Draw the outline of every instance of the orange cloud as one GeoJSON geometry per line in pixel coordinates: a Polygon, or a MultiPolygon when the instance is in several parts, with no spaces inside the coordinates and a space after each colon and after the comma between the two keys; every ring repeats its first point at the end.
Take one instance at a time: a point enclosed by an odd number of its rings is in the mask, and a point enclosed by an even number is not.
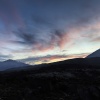
{"type": "Polygon", "coordinates": [[[69,59],[78,58],[84,58],[88,55],[90,54],[87,53],[82,53],[84,54],[80,54],[66,55],[50,55],[39,57],[32,57],[24,59],[21,60],[23,61],[30,64],[36,64],[49,63],[60,61],[69,59]]]}

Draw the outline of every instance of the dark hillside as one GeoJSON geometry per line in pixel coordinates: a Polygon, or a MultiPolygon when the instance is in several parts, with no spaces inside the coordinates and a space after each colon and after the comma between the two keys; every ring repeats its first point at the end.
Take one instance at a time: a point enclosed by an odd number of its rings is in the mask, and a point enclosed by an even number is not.
{"type": "Polygon", "coordinates": [[[64,62],[60,62],[57,64],[58,63],[49,64],[45,64],[40,68],[38,69],[17,71],[7,72],[2,72],[0,75],[0,96],[1,100],[12,100],[10,99],[17,100],[100,100],[100,66],[83,65],[77,64],[64,64],[64,62]]]}

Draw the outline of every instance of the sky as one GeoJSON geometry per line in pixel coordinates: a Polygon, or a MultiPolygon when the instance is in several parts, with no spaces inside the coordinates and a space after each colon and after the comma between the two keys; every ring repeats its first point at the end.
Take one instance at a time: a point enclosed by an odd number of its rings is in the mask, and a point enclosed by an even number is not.
{"type": "Polygon", "coordinates": [[[94,51],[100,48],[100,0],[0,0],[0,61],[3,61],[8,59],[19,60],[26,63],[31,64],[37,64],[53,62],[68,59],[79,58],[83,58],[85,57],[94,51]]]}

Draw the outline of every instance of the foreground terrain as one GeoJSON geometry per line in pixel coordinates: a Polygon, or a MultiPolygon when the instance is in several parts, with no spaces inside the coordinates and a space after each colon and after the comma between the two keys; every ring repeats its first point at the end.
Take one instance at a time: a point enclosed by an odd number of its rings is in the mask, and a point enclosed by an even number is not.
{"type": "Polygon", "coordinates": [[[85,65],[69,64],[65,64],[67,65],[61,64],[56,65],[50,64],[52,65],[46,65],[43,67],[41,67],[36,69],[17,71],[9,71],[1,72],[0,75],[0,100],[100,100],[100,66],[91,66],[85,65]]]}

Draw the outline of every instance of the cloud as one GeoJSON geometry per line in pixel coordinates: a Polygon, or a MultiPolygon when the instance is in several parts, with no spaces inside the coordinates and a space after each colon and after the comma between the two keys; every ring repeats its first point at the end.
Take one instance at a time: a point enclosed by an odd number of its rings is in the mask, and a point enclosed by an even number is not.
{"type": "Polygon", "coordinates": [[[91,40],[93,42],[100,42],[100,37],[97,37],[91,40]]]}
{"type": "Polygon", "coordinates": [[[14,56],[10,55],[6,55],[0,54],[0,61],[4,61],[5,60],[10,59],[14,56]]]}
{"type": "Polygon", "coordinates": [[[100,23],[99,25],[100,20],[99,15],[100,17],[100,1],[98,0],[82,0],[84,1],[76,0],[28,0],[20,0],[16,1],[11,0],[10,2],[6,2],[6,3],[2,0],[0,2],[0,7],[4,9],[0,11],[0,16],[4,23],[7,29],[7,31],[5,35],[4,33],[4,37],[0,37],[3,39],[0,41],[2,44],[4,40],[5,45],[3,46],[8,46],[8,42],[12,43],[10,45],[9,43],[9,48],[17,48],[16,50],[14,49],[14,52],[20,53],[25,51],[26,52],[50,52],[48,51],[53,50],[56,48],[60,48],[61,50],[65,49],[69,49],[69,47],[74,47],[75,43],[81,46],[83,42],[87,42],[88,45],[87,41],[92,42],[99,41],[99,34],[98,36],[96,32],[100,27],[100,23]],[[10,37],[10,40],[8,40],[9,32],[10,30],[12,34],[12,37],[10,37]],[[24,48],[18,48],[18,45],[21,45],[19,46],[24,48]],[[14,47],[11,47],[13,43],[14,47]],[[94,35],[96,34],[97,36],[94,35]]]}
{"type": "Polygon", "coordinates": [[[31,64],[37,64],[48,63],[55,62],[59,61],[64,60],[75,58],[82,58],[86,57],[89,53],[82,53],[84,54],[79,54],[65,55],[50,55],[42,56],[34,57],[30,57],[23,59],[19,59],[20,61],[31,64]]]}
{"type": "Polygon", "coordinates": [[[45,63],[47,63],[55,60],[59,60],[63,59],[67,57],[66,55],[48,55],[46,56],[34,57],[30,57],[23,59],[20,60],[23,62],[25,62],[31,64],[38,64],[38,62],[45,63]]]}
{"type": "MultiPolygon", "coordinates": [[[[94,22],[99,15],[100,14],[96,12],[99,11],[99,6],[100,5],[96,4],[100,2],[98,0],[94,1],[94,0],[89,1],[85,0],[80,2],[80,0],[74,1],[73,0],[69,1],[64,1],[66,0],[60,1],[54,1],[53,3],[51,0],[49,4],[47,3],[48,6],[43,6],[44,5],[46,4],[46,0],[42,0],[41,2],[34,1],[38,8],[37,10],[37,14],[33,11],[34,12],[31,16],[32,20],[31,18],[32,23],[31,25],[33,29],[34,30],[30,31],[26,29],[18,29],[17,32],[12,33],[19,39],[11,42],[13,42],[13,43],[25,46],[27,47],[27,46],[31,47],[33,51],[41,51],[41,52],[55,49],[57,47],[61,49],[64,49],[65,45],[78,40],[79,38],[83,37],[81,33],[81,32],[90,30],[92,29],[88,29],[94,24],[94,22]],[[54,5],[52,7],[52,3],[53,4],[57,4],[56,8],[54,5]],[[42,7],[38,5],[42,5],[43,8],[43,9],[40,8],[42,7]],[[62,7],[63,4],[64,10],[62,7]],[[53,9],[52,11],[51,13],[51,9],[53,9]],[[65,6],[68,5],[70,6],[65,6]],[[71,10],[68,10],[69,9],[71,10]],[[56,18],[58,19],[55,19],[56,18]]],[[[90,38],[87,34],[87,37],[85,38],[90,38]]]]}
{"type": "Polygon", "coordinates": [[[35,33],[31,33],[24,30],[19,30],[16,32],[14,32],[15,35],[18,39],[19,40],[11,41],[12,43],[22,45],[31,47],[29,46],[31,46],[34,51],[36,50],[41,51],[45,51],[54,49],[56,47],[63,48],[63,47],[67,42],[67,33],[63,32],[64,31],[54,29],[52,32],[49,32],[44,34],[40,33],[42,34],[38,33],[37,34],[35,33]]]}

